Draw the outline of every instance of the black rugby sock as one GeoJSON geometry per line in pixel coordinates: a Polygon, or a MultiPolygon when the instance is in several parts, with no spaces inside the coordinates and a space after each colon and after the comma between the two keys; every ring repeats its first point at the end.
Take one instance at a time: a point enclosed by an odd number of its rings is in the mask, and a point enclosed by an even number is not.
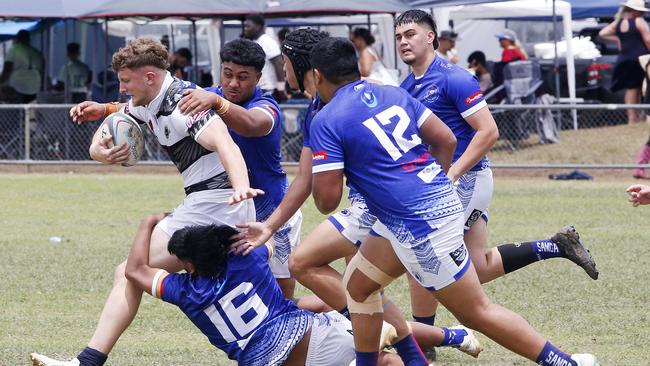
{"type": "Polygon", "coordinates": [[[77,357],[80,362],[80,366],[102,366],[106,361],[108,356],[101,352],[90,347],[86,347],[77,357]]]}

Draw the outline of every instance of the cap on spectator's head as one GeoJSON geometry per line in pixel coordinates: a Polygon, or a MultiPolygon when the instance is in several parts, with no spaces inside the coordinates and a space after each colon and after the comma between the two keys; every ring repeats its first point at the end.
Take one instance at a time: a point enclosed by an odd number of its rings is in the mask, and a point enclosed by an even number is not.
{"type": "Polygon", "coordinates": [[[450,30],[444,30],[442,31],[441,31],[438,37],[439,39],[443,39],[454,40],[458,37],[458,34],[450,30]]]}
{"type": "Polygon", "coordinates": [[[517,40],[516,34],[514,31],[507,29],[506,28],[503,32],[495,35],[499,40],[504,40],[502,39],[513,41],[513,42],[517,40]]]}

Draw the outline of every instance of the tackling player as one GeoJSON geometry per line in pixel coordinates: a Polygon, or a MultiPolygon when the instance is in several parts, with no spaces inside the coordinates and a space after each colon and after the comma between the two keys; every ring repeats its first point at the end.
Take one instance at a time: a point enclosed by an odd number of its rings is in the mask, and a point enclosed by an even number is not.
{"type": "MultiPolygon", "coordinates": [[[[593,258],[581,243],[578,234],[572,226],[565,227],[551,238],[516,244],[507,244],[487,249],[487,213],[493,190],[492,172],[486,154],[498,139],[498,129],[480,90],[478,80],[465,70],[436,55],[438,36],[435,22],[429,13],[419,10],[410,10],[401,14],[395,21],[395,35],[402,60],[414,70],[400,85],[449,126],[458,141],[447,176],[457,185],[457,192],[464,209],[464,239],[481,283],[487,282],[540,260],[559,257],[567,258],[582,267],[592,279],[597,279],[598,274],[593,258]]],[[[430,325],[434,323],[436,307],[431,301],[428,291],[417,285],[416,281],[409,275],[409,283],[411,290],[411,301],[414,319],[430,325]]]]}
{"type": "MultiPolygon", "coordinates": [[[[282,136],[281,111],[276,101],[270,94],[266,94],[257,86],[265,60],[265,55],[261,46],[255,42],[245,39],[237,39],[225,44],[220,52],[221,63],[221,85],[216,88],[186,90],[185,96],[181,101],[179,107],[184,114],[193,115],[213,108],[229,128],[232,138],[241,150],[247,166],[252,187],[262,189],[266,194],[254,198],[257,221],[265,221],[280,203],[286,192],[288,184],[286,174],[280,165],[282,160],[280,140],[282,136]],[[226,104],[230,107],[224,110],[226,104]]],[[[299,209],[274,234],[271,239],[274,245],[274,254],[269,263],[274,274],[286,298],[293,298],[294,294],[295,280],[291,277],[288,267],[288,256],[299,243],[302,215],[299,209]]]]}
{"type": "MultiPolygon", "coordinates": [[[[325,38],[312,49],[311,59],[319,95],[326,104],[313,119],[310,134],[313,153],[313,194],[316,205],[324,214],[337,208],[342,194],[344,172],[348,181],[366,200],[369,211],[378,218],[359,251],[349,263],[344,279],[354,332],[357,365],[375,365],[378,357],[377,347],[383,311],[380,290],[407,271],[423,286],[434,293],[437,299],[462,323],[481,332],[506,348],[542,365],[596,365],[593,355],[568,355],[559,350],[535,331],[522,317],[489,301],[481,286],[463,241],[463,207],[446,173],[451,166],[456,140],[451,130],[429,110],[402,89],[371,84],[360,80],[355,49],[346,38],[325,38]]],[[[418,364],[428,364],[425,359],[418,364]]]]}
{"type": "MultiPolygon", "coordinates": [[[[301,284],[313,291],[319,298],[348,318],[345,293],[341,281],[342,275],[329,265],[334,260],[351,256],[355,254],[362,239],[366,236],[374,218],[368,214],[362,197],[352,189],[349,198],[352,203],[351,207],[331,216],[312,231],[290,257],[289,264],[291,272],[301,284]]],[[[266,242],[271,236],[304,202],[311,192],[311,153],[309,132],[311,120],[323,105],[316,92],[309,55],[311,48],[327,35],[312,29],[299,29],[288,34],[283,45],[283,55],[288,82],[292,88],[299,89],[314,99],[310,105],[302,125],[303,143],[298,173],[281,204],[264,223],[249,223],[239,226],[248,228],[248,233],[241,235],[245,237],[236,244],[239,252],[247,253],[266,242]]],[[[398,335],[396,349],[405,359],[413,344],[410,330],[396,305],[384,298],[386,310],[386,321],[394,326],[398,335]]],[[[445,346],[456,347],[463,351],[476,357],[481,350],[480,345],[470,330],[462,329],[437,328],[448,335],[455,333],[458,337],[448,337],[436,346],[445,346]]]]}
{"type": "MultiPolygon", "coordinates": [[[[211,111],[192,117],[184,116],[178,108],[178,102],[187,88],[195,88],[194,84],[173,78],[167,70],[168,63],[167,50],[159,41],[148,38],[140,38],[130,42],[113,55],[112,66],[118,75],[121,92],[131,96],[129,103],[121,108],[142,125],[150,129],[164,148],[183,177],[186,198],[171,214],[157,224],[152,234],[149,254],[152,265],[173,272],[183,269],[183,263],[167,251],[167,243],[175,231],[190,225],[234,225],[245,220],[254,220],[255,212],[252,200],[245,200],[264,192],[250,188],[244,160],[239,149],[230,136],[221,118],[211,111]]],[[[74,361],[52,361],[57,365],[103,365],[110,351],[136,315],[143,291],[125,278],[124,272],[126,261],[116,267],[113,287],[103,309],[94,334],[87,346],[74,361]]],[[[98,128],[89,151],[93,159],[108,164],[118,164],[127,160],[129,152],[127,144],[108,148],[111,135],[101,139],[98,128]]],[[[32,361],[37,365],[51,365],[37,358],[32,361]]],[[[106,116],[112,113],[111,108],[103,108],[106,116]]]]}

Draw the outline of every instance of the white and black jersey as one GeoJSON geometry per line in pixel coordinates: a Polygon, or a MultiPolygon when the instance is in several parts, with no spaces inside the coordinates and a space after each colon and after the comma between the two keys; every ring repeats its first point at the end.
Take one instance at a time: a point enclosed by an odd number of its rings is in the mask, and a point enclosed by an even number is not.
{"type": "Polygon", "coordinates": [[[230,188],[229,182],[219,155],[206,149],[197,142],[198,138],[208,125],[220,117],[212,110],[204,111],[192,117],[182,114],[178,108],[178,104],[183,96],[183,90],[198,88],[193,83],[174,78],[167,72],[160,92],[147,106],[134,106],[130,100],[125,108],[125,112],[135,118],[141,125],[145,124],[154,135],[167,152],[171,160],[182,175],[187,194],[192,191],[191,187],[202,186],[197,190],[221,188],[230,188]]]}

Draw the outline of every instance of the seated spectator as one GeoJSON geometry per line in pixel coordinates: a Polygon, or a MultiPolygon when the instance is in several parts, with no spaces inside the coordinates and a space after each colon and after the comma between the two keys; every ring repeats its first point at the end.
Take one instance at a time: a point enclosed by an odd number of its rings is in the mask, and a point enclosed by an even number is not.
{"type": "Polygon", "coordinates": [[[69,43],[67,47],[67,53],[68,61],[60,69],[57,78],[57,82],[54,87],[55,90],[65,90],[65,84],[68,84],[68,89],[70,93],[70,100],[67,102],[79,103],[87,100],[88,87],[92,80],[92,74],[89,67],[84,63],[79,60],[80,54],[80,47],[78,43],[69,43]]]}
{"type": "Polygon", "coordinates": [[[457,52],[455,48],[455,44],[458,34],[450,30],[443,30],[438,37],[439,46],[436,50],[436,54],[441,57],[457,65],[458,61],[457,52]]]}
{"type": "Polygon", "coordinates": [[[185,68],[191,65],[193,55],[188,48],[180,48],[170,55],[169,60],[170,65],[168,69],[172,75],[172,76],[177,77],[183,80],[188,80],[188,75],[185,68]]]}
{"type": "Polygon", "coordinates": [[[475,51],[469,55],[467,60],[468,64],[468,68],[472,73],[476,75],[479,80],[480,88],[481,91],[484,92],[489,89],[493,86],[492,77],[486,66],[486,57],[484,53],[480,51],[475,51]]]}

